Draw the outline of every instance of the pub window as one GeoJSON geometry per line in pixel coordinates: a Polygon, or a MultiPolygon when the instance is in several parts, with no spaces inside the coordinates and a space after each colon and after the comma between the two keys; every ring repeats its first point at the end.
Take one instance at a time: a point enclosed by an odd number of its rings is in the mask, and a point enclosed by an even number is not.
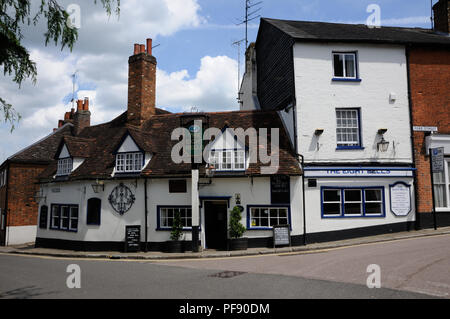
{"type": "Polygon", "coordinates": [[[333,58],[334,78],[341,79],[357,79],[358,75],[357,74],[357,62],[356,53],[354,52],[345,53],[333,52],[333,58]]]}
{"type": "Polygon", "coordinates": [[[273,226],[284,225],[288,225],[289,223],[288,211],[288,207],[274,207],[276,206],[266,207],[262,206],[258,207],[250,207],[250,228],[272,228],[273,226]]]}
{"type": "Polygon", "coordinates": [[[450,159],[446,157],[444,164],[444,172],[434,173],[434,184],[435,204],[436,208],[445,209],[450,209],[450,159]]]}
{"type": "Polygon", "coordinates": [[[380,187],[381,188],[356,188],[342,189],[322,188],[322,214],[323,218],[350,217],[383,217],[385,213],[384,206],[384,188],[380,187]]]}
{"type": "Polygon", "coordinates": [[[74,231],[78,231],[78,206],[74,205],[54,204],[51,209],[51,229],[55,230],[74,231]]]}
{"type": "Polygon", "coordinates": [[[57,176],[65,176],[70,175],[73,169],[73,162],[72,158],[66,158],[62,159],[59,159],[58,161],[57,172],[57,176]]]}
{"type": "Polygon", "coordinates": [[[182,223],[184,228],[192,228],[192,210],[190,206],[184,207],[159,207],[159,225],[161,229],[169,229],[173,226],[173,222],[176,214],[179,213],[181,218],[182,223]]]}
{"type": "Polygon", "coordinates": [[[88,200],[87,205],[87,225],[100,225],[101,221],[101,199],[96,198],[92,198],[88,200]]]}
{"type": "Polygon", "coordinates": [[[43,229],[47,229],[48,211],[48,206],[45,206],[45,205],[41,207],[40,212],[39,224],[39,228],[43,229]]]}
{"type": "Polygon", "coordinates": [[[187,181],[185,180],[169,180],[169,193],[187,193],[187,181]]]}

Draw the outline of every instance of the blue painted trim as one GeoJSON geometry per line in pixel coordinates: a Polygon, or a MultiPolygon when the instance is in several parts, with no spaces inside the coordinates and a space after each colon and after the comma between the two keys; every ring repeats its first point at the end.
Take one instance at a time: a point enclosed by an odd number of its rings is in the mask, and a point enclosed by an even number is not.
{"type": "Polygon", "coordinates": [[[363,80],[359,78],[332,78],[332,81],[341,82],[360,82],[363,80]]]}
{"type": "Polygon", "coordinates": [[[406,184],[405,182],[399,181],[395,183],[390,185],[389,186],[390,204],[390,211],[397,217],[405,217],[409,215],[412,211],[412,203],[411,188],[412,188],[410,184],[406,184]],[[407,215],[397,215],[392,209],[392,204],[391,189],[397,185],[399,184],[403,185],[409,188],[410,205],[410,209],[407,215]]]}
{"type": "Polygon", "coordinates": [[[339,170],[380,170],[401,171],[415,171],[418,169],[409,167],[402,168],[396,167],[304,167],[305,172],[306,171],[318,171],[339,170]]]}
{"type": "Polygon", "coordinates": [[[344,218],[346,219],[351,218],[355,219],[356,218],[386,218],[385,186],[378,186],[356,187],[336,187],[322,186],[321,189],[321,219],[340,219],[344,218]],[[365,208],[365,189],[378,189],[382,190],[382,201],[383,213],[380,215],[366,215],[365,208]],[[324,190],[336,190],[340,191],[341,205],[341,215],[332,215],[328,216],[324,215],[324,207],[323,196],[324,190]],[[361,190],[362,194],[362,201],[361,205],[363,210],[361,215],[345,215],[345,201],[344,190],[361,190]]]}
{"type": "MultiPolygon", "coordinates": [[[[161,211],[160,213],[161,208],[174,208],[174,209],[178,208],[182,208],[191,209],[191,221],[192,219],[192,206],[186,205],[157,205],[157,228],[154,230],[159,231],[171,231],[171,227],[161,227],[160,219],[161,213],[161,211]]],[[[183,231],[192,231],[192,227],[183,227],[183,231]]]]}
{"type": "Polygon", "coordinates": [[[337,151],[342,150],[365,150],[365,147],[359,146],[338,146],[336,149],[337,151]]]}
{"type": "Polygon", "coordinates": [[[382,175],[380,176],[305,176],[305,178],[315,179],[324,178],[371,178],[369,179],[378,178],[414,178],[414,176],[388,176],[382,175]]]}
{"type": "Polygon", "coordinates": [[[277,204],[279,205],[274,204],[270,204],[266,205],[262,204],[263,205],[247,205],[247,219],[246,226],[247,230],[273,230],[273,227],[252,227],[250,223],[251,219],[250,214],[250,209],[253,208],[287,208],[288,210],[288,220],[290,227],[291,232],[292,230],[291,210],[291,206],[288,204],[277,204]]]}
{"type": "Polygon", "coordinates": [[[200,208],[203,208],[203,201],[221,201],[226,200],[227,202],[227,208],[230,208],[230,198],[231,200],[232,196],[201,196],[199,197],[200,201],[200,208]]]}

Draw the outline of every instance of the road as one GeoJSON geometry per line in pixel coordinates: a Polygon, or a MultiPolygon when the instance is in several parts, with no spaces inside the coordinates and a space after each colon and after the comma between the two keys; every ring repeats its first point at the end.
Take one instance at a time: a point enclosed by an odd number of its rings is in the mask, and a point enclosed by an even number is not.
{"type": "Polygon", "coordinates": [[[450,236],[446,235],[397,241],[321,251],[305,254],[288,254],[227,259],[163,261],[159,262],[68,259],[58,259],[47,257],[30,257],[0,254],[0,298],[102,298],[215,299],[253,299],[340,298],[421,298],[440,297],[449,298],[450,290],[450,236]],[[368,275],[367,266],[371,264],[378,264],[381,270],[381,289],[369,289],[366,285],[368,275]],[[66,282],[71,274],[66,272],[70,264],[78,264],[81,270],[81,289],[68,289],[66,282]]]}

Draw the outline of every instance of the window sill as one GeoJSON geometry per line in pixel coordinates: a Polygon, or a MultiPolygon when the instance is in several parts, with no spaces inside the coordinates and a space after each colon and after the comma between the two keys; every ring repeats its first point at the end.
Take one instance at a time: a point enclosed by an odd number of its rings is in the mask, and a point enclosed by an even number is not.
{"type": "MultiPolygon", "coordinates": [[[[171,232],[172,230],[172,228],[156,228],[155,231],[162,231],[171,232]]],[[[188,228],[183,228],[182,231],[185,232],[191,232],[192,230],[192,228],[190,227],[188,228]]]]}
{"type": "Polygon", "coordinates": [[[335,82],[361,82],[362,80],[363,79],[355,78],[332,78],[332,81],[335,82]]]}
{"type": "Polygon", "coordinates": [[[353,215],[355,216],[348,215],[350,216],[322,216],[322,219],[365,219],[380,218],[384,218],[387,216],[383,215],[374,215],[372,216],[368,215],[364,216],[360,215],[353,215]]]}

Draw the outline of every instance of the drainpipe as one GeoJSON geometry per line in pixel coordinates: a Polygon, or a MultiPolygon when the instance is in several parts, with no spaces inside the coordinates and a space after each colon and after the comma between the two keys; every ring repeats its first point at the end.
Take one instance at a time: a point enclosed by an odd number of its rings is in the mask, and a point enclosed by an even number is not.
{"type": "Polygon", "coordinates": [[[7,176],[6,180],[5,209],[5,218],[4,223],[5,221],[4,243],[5,247],[8,246],[9,236],[9,227],[8,219],[9,215],[8,202],[9,184],[10,176],[10,163],[8,160],[6,171],[7,176]]]}
{"type": "Polygon", "coordinates": [[[147,252],[148,252],[148,207],[147,188],[147,176],[144,180],[145,198],[145,244],[144,251],[147,252]]]}
{"type": "Polygon", "coordinates": [[[421,229],[420,220],[420,215],[418,211],[418,194],[417,181],[418,181],[417,177],[416,162],[415,157],[414,136],[414,132],[413,128],[414,124],[413,120],[413,106],[411,90],[410,71],[410,46],[406,44],[405,51],[406,56],[407,76],[408,94],[410,122],[411,147],[412,151],[412,157],[414,172],[413,171],[414,177],[414,187],[415,209],[415,216],[416,218],[415,227],[416,231],[421,229]]]}
{"type": "Polygon", "coordinates": [[[304,166],[304,156],[300,154],[297,154],[297,156],[301,158],[302,174],[302,195],[303,219],[303,242],[306,247],[307,244],[307,235],[306,220],[306,216],[305,197],[305,185],[304,166]]]}

